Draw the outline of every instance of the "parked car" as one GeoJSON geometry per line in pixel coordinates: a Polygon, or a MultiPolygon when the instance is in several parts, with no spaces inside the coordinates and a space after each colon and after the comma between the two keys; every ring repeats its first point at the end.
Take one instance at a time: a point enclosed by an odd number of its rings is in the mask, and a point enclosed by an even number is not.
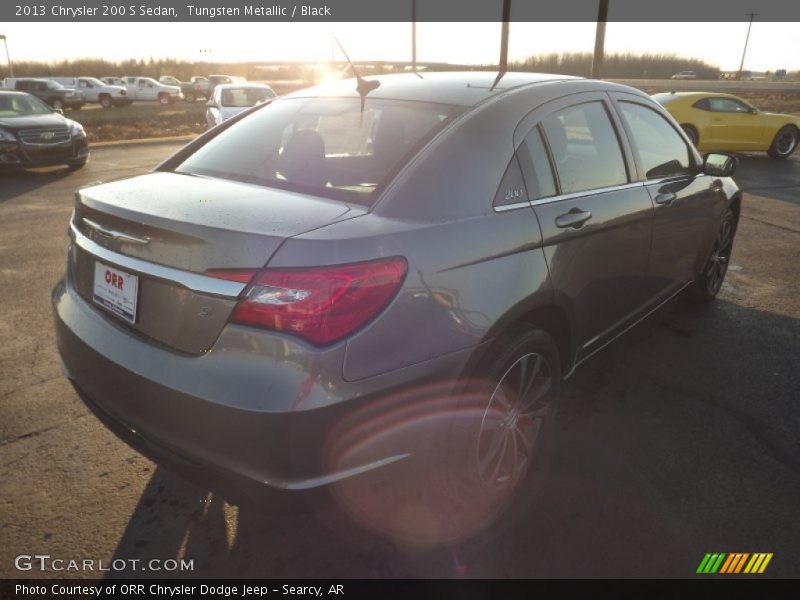
{"type": "Polygon", "coordinates": [[[159,78],[159,82],[163,84],[180,87],[184,98],[188,102],[193,103],[199,98],[207,99],[208,91],[208,81],[204,78],[192,77],[190,81],[182,82],[176,78],[171,76],[163,76],[159,78]]]}
{"type": "Polygon", "coordinates": [[[126,88],[122,86],[107,84],[96,78],[90,77],[54,77],[52,80],[69,89],[76,89],[82,92],[87,102],[92,103],[98,103],[104,108],[108,109],[114,106],[127,106],[133,102],[128,98],[126,88]]]}
{"type": "Polygon", "coordinates": [[[121,437],[147,455],[233,497],[241,489],[299,491],[328,486],[368,523],[373,509],[377,528],[391,515],[424,515],[427,531],[453,539],[482,530],[527,483],[540,480],[562,380],[588,358],[684,290],[703,303],[716,297],[727,269],[742,199],[731,177],[736,163],[732,156],[712,154],[703,159],[671,116],[645,93],[620,84],[552,75],[506,73],[498,87],[491,72],[388,75],[298,91],[247,111],[200,136],[148,174],[79,189],[76,198],[66,276],[52,291],[56,336],[64,372],[88,406],[121,437]],[[436,492],[453,501],[444,518],[376,498],[398,490],[426,500],[436,492]]]}
{"type": "Polygon", "coordinates": [[[108,85],[113,85],[117,86],[126,87],[127,85],[124,79],[120,77],[101,77],[99,80],[108,85]]]}
{"type": "Polygon", "coordinates": [[[663,106],[680,124],[694,144],[702,151],[766,151],[772,158],[785,159],[794,152],[800,139],[800,117],[790,115],[762,112],[748,102],[731,94],[707,92],[658,93],[652,98],[663,106]]]}
{"type": "Polygon", "coordinates": [[[32,94],[55,109],[60,110],[67,108],[78,110],[84,106],[85,102],[85,98],[82,92],[75,90],[68,89],[53,81],[46,79],[13,79],[13,90],[22,91],[32,94]]]}
{"type": "Polygon", "coordinates": [[[251,107],[275,97],[276,93],[270,86],[262,84],[221,84],[216,87],[212,97],[207,103],[206,119],[209,128],[213,127],[251,107]]]}
{"type": "Polygon", "coordinates": [[[688,70],[684,71],[681,71],[671,76],[671,79],[676,80],[697,79],[697,74],[693,71],[688,70]]]}
{"type": "Polygon", "coordinates": [[[209,97],[213,93],[214,89],[217,85],[235,83],[242,83],[246,82],[246,79],[242,77],[225,75],[209,75],[208,80],[209,88],[208,86],[209,97]]]}
{"type": "Polygon", "coordinates": [[[125,76],[124,79],[126,86],[128,96],[134,101],[156,101],[162,105],[167,105],[175,101],[183,98],[180,86],[166,85],[148,77],[143,77],[125,76]]]}
{"type": "Polygon", "coordinates": [[[80,124],[67,118],[31,94],[14,91],[0,91],[0,167],[13,167],[17,168],[47,166],[65,164],[71,169],[79,169],[85,165],[89,156],[89,149],[85,132],[80,124]]]}

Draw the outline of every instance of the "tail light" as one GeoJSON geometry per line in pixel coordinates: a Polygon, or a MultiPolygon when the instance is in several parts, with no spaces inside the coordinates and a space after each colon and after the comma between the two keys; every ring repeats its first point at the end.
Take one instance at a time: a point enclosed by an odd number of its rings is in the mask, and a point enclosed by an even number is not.
{"type": "Polygon", "coordinates": [[[250,281],[250,286],[232,314],[232,322],[265,328],[297,335],[316,345],[330,344],[351,334],[371,320],[396,294],[406,274],[406,261],[400,257],[361,263],[314,268],[290,269],[267,269],[258,272],[250,270],[222,270],[206,272],[212,276],[241,282],[250,281]]]}

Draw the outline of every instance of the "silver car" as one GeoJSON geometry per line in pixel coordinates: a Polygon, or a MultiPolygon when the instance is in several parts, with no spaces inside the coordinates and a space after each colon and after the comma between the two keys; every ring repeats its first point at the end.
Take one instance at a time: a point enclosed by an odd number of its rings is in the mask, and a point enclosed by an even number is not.
{"type": "Polygon", "coordinates": [[[206,102],[206,120],[209,129],[225,121],[251,107],[277,97],[274,91],[269,85],[252,83],[231,83],[216,86],[211,98],[206,102]]]}
{"type": "Polygon", "coordinates": [[[236,116],[190,143],[148,174],[79,190],[72,218],[66,276],[52,292],[58,345],[65,373],[94,412],[125,440],[149,456],[235,498],[265,489],[296,491],[325,487],[364,522],[394,536],[442,542],[473,534],[541,480],[560,386],[577,366],[683,290],[703,303],[714,299],[726,274],[742,199],[731,177],[735,159],[714,153],[703,159],[664,109],[640,91],[613,83],[549,75],[507,73],[496,86],[493,72],[392,75],[299,91],[236,116]]]}

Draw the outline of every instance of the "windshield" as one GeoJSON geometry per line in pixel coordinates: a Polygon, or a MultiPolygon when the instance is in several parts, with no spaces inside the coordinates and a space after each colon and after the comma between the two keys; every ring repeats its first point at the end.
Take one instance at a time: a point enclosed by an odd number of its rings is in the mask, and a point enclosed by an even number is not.
{"type": "Polygon", "coordinates": [[[88,78],[82,78],[82,80],[90,83],[95,86],[102,87],[106,85],[101,81],[99,79],[87,77],[88,78]]]}
{"type": "Polygon", "coordinates": [[[221,97],[221,105],[224,107],[237,107],[241,108],[253,106],[275,96],[275,92],[268,88],[242,87],[244,88],[234,88],[222,90],[221,97]]]}
{"type": "Polygon", "coordinates": [[[328,98],[280,99],[244,118],[201,147],[176,168],[176,172],[214,177],[301,191],[342,200],[370,204],[381,186],[415,154],[428,139],[465,109],[448,105],[367,98],[362,115],[359,98],[328,98]]]}
{"type": "Polygon", "coordinates": [[[17,117],[52,113],[52,109],[33,96],[25,95],[0,94],[0,118],[17,117]]]}

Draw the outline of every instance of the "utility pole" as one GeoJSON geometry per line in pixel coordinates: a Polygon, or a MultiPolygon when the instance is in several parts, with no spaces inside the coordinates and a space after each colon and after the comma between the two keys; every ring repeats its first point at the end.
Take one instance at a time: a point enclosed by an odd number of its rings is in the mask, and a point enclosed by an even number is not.
{"type": "Polygon", "coordinates": [[[13,78],[13,68],[8,49],[7,40],[6,36],[0,33],[0,39],[3,40],[6,52],[9,72],[9,76],[13,78]]]}
{"type": "Polygon", "coordinates": [[[749,16],[749,22],[747,31],[746,38],[741,61],[739,69],[737,76],[737,80],[741,80],[745,58],[751,29],[754,18],[758,13],[751,12],[746,15],[749,16]]]}
{"type": "Polygon", "coordinates": [[[501,31],[501,41],[500,56],[497,76],[490,90],[494,90],[507,71],[508,55],[509,26],[511,7],[511,0],[503,0],[503,17],[501,31]]]}
{"type": "Polygon", "coordinates": [[[416,73],[417,71],[417,56],[416,33],[416,0],[412,0],[412,15],[411,13],[412,21],[412,71],[416,73]]]}
{"type": "Polygon", "coordinates": [[[606,24],[608,12],[609,0],[599,0],[596,35],[595,45],[590,77],[597,80],[600,76],[604,55],[604,44],[606,28],[606,24]]]}

